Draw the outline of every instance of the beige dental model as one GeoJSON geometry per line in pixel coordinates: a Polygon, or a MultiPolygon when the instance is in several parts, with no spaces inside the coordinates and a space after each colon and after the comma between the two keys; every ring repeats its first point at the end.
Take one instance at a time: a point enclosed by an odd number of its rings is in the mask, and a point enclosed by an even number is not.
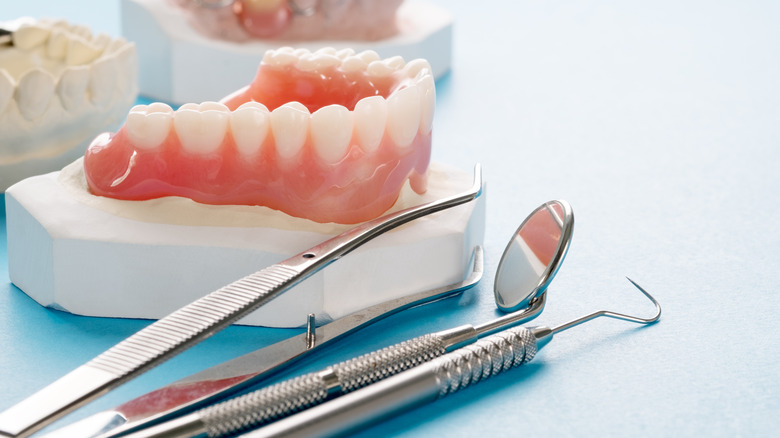
{"type": "Polygon", "coordinates": [[[113,39],[106,34],[93,35],[87,27],[68,24],[64,21],[21,19],[6,23],[0,23],[0,27],[12,30],[12,43],[0,46],[0,190],[4,191],[13,183],[30,176],[59,169],[80,156],[95,135],[120,123],[136,99],[138,62],[135,46],[122,39],[113,39]]]}

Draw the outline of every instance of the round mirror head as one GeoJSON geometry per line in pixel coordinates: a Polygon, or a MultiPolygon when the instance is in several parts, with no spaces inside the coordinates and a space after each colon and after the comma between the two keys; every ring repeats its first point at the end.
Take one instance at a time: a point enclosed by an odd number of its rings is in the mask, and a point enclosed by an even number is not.
{"type": "Polygon", "coordinates": [[[531,301],[542,294],[554,277],[566,254],[572,236],[574,221],[573,211],[568,203],[562,200],[556,200],[545,203],[532,212],[518,228],[505,250],[499,263],[494,284],[495,300],[500,310],[510,312],[528,307],[531,301]]]}

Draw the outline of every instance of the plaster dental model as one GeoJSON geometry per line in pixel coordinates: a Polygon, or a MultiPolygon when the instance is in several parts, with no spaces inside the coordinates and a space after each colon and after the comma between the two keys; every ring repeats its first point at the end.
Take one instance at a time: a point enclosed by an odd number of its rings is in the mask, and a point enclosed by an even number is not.
{"type": "Polygon", "coordinates": [[[267,52],[251,85],[218,103],[186,104],[174,112],[165,104],[140,105],[132,108],[125,126],[115,135],[103,134],[90,145],[84,160],[86,178],[93,194],[123,199],[139,200],[171,195],[188,197],[200,203],[260,205],[319,222],[356,223],[378,217],[394,204],[407,177],[416,193],[425,192],[435,97],[434,81],[428,62],[418,59],[407,64],[400,56],[382,60],[371,50],[357,54],[350,50],[323,49],[315,52],[286,48],[267,52]]]}
{"type": "Polygon", "coordinates": [[[186,12],[191,26],[212,38],[241,42],[257,38],[290,41],[333,40],[362,40],[371,41],[387,38],[397,34],[396,12],[403,0],[349,0],[329,1],[307,0],[168,0],[186,12]]]}
{"type": "Polygon", "coordinates": [[[159,101],[180,104],[213,100],[215,96],[223,96],[245,85],[256,72],[258,61],[267,50],[288,45],[316,50],[324,47],[351,48],[356,51],[375,50],[381,57],[402,56],[406,59],[424,58],[430,63],[434,77],[438,78],[449,70],[451,63],[451,42],[452,16],[442,8],[419,1],[405,2],[398,0],[215,0],[122,0],[122,31],[124,36],[138,45],[140,57],[140,88],[143,95],[159,101]]]}
{"type": "Polygon", "coordinates": [[[52,20],[19,19],[12,22],[0,23],[0,27],[11,30],[11,43],[0,45],[0,191],[4,191],[12,184],[29,176],[58,169],[82,155],[94,136],[107,129],[113,129],[122,121],[137,95],[137,57],[134,45],[122,39],[113,39],[104,34],[94,35],[85,27],[52,20]]]}
{"type": "MultiPolygon", "coordinates": [[[[429,162],[435,93],[431,71],[425,60],[380,59],[372,52],[322,50],[313,52],[285,48],[268,52],[253,83],[217,103],[188,104],[175,111],[161,103],[132,108],[125,124],[116,134],[100,134],[83,158],[56,173],[25,179],[6,193],[9,273],[12,282],[42,305],[84,315],[157,319],[226,284],[300,252],[351,228],[350,224],[461,192],[473,185],[472,173],[429,162]],[[299,87],[290,87],[282,80],[294,80],[299,87]]],[[[466,275],[474,248],[482,242],[484,231],[484,195],[469,203],[421,218],[376,238],[242,320],[244,324],[291,327],[304,325],[310,312],[320,324],[386,300],[459,282],[466,275]]]]}

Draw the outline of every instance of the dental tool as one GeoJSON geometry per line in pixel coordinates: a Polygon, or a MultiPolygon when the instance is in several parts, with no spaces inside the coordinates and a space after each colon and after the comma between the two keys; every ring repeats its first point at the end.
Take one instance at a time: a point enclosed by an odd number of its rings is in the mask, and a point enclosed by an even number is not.
{"type": "Polygon", "coordinates": [[[546,298],[546,290],[566,255],[573,231],[574,218],[572,210],[567,201],[549,201],[533,211],[517,229],[504,252],[497,271],[495,285],[496,301],[500,308],[511,308],[514,312],[476,326],[466,325],[426,335],[334,365],[323,370],[297,377],[200,410],[171,421],[126,435],[133,438],[214,437],[231,436],[283,418],[415,367],[476,341],[480,338],[536,317],[543,309],[546,298]]]}
{"type": "Polygon", "coordinates": [[[599,317],[608,317],[643,324],[653,324],[661,317],[661,307],[655,299],[634,281],[627,279],[655,305],[656,312],[652,317],[644,318],[603,310],[579,318],[553,328],[545,327],[514,327],[498,333],[414,368],[354,392],[286,418],[241,436],[247,438],[330,436],[345,433],[433,401],[532,360],[538,351],[546,345],[558,333],[599,317]]]}
{"type": "Polygon", "coordinates": [[[412,220],[471,201],[482,193],[481,167],[477,164],[474,169],[474,182],[471,188],[461,193],[383,216],[357,226],[310,249],[221,288],[153,323],[46,387],[0,414],[0,436],[26,437],[48,424],[221,330],[287,291],[297,284],[373,238],[412,220]]]}

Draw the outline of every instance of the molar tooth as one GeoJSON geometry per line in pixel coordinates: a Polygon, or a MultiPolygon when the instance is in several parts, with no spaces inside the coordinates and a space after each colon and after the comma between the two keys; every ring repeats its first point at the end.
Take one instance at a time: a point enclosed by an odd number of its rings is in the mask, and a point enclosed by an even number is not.
{"type": "Polygon", "coordinates": [[[230,114],[230,125],[235,144],[238,151],[244,155],[254,155],[259,151],[268,133],[270,121],[269,122],[270,113],[265,106],[257,102],[246,102],[230,114]]]}
{"type": "Polygon", "coordinates": [[[350,48],[343,48],[345,49],[338,50],[335,54],[338,58],[342,59],[342,60],[347,58],[348,57],[355,55],[355,53],[354,49],[350,48]]]}
{"type": "Polygon", "coordinates": [[[336,49],[332,47],[324,47],[315,51],[314,53],[320,55],[318,54],[329,55],[334,55],[334,57],[337,53],[336,49]]]}
{"type": "Polygon", "coordinates": [[[381,61],[386,65],[394,70],[398,70],[403,68],[406,64],[404,60],[401,56],[392,56],[394,57],[387,58],[381,61]]]}
{"type": "Polygon", "coordinates": [[[384,135],[388,112],[386,100],[381,96],[371,96],[358,101],[354,109],[355,131],[359,143],[365,152],[371,152],[377,149],[384,135]]]}
{"type": "Polygon", "coordinates": [[[273,51],[271,50],[267,51],[263,59],[263,63],[273,66],[282,67],[294,64],[298,61],[298,57],[291,53],[289,53],[281,50],[273,51]]]}
{"type": "Polygon", "coordinates": [[[297,48],[299,49],[294,49],[292,52],[295,56],[299,58],[303,56],[307,55],[311,53],[308,49],[302,48],[297,48]]]}
{"type": "Polygon", "coordinates": [[[391,67],[382,61],[377,60],[369,63],[366,72],[368,76],[379,77],[386,77],[392,74],[395,70],[391,67]]]}
{"type": "Polygon", "coordinates": [[[360,58],[356,56],[347,56],[343,61],[340,67],[342,71],[347,72],[352,72],[365,71],[367,67],[367,63],[360,58]]]}
{"type": "Polygon", "coordinates": [[[13,45],[21,49],[28,50],[40,46],[48,39],[51,32],[49,28],[33,24],[26,24],[21,26],[16,30],[12,34],[13,45]]]}
{"type": "Polygon", "coordinates": [[[47,49],[47,56],[52,59],[57,60],[61,60],[65,58],[69,41],[69,39],[65,31],[59,27],[52,30],[52,31],[48,40],[47,49]]]}
{"type": "Polygon", "coordinates": [[[173,122],[183,149],[189,152],[204,154],[215,152],[221,145],[225,136],[230,113],[227,107],[217,102],[205,102],[197,108],[181,107],[174,113],[173,122]]]}
{"type": "Polygon", "coordinates": [[[71,38],[67,46],[67,53],[65,57],[65,61],[67,65],[80,65],[87,64],[96,59],[101,53],[101,49],[81,37],[76,36],[71,38]]]}
{"type": "Polygon", "coordinates": [[[413,85],[395,92],[388,98],[388,116],[387,129],[388,133],[395,143],[400,147],[405,147],[410,145],[417,133],[420,124],[421,116],[420,99],[418,87],[413,85]]]}
{"type": "Polygon", "coordinates": [[[284,105],[272,111],[270,116],[271,126],[275,141],[277,154],[284,159],[288,159],[297,155],[303,146],[307,137],[310,115],[307,109],[301,104],[297,102],[293,102],[284,105]]]}
{"type": "Polygon", "coordinates": [[[434,116],[436,96],[435,91],[435,83],[432,75],[428,74],[421,77],[417,82],[420,95],[420,109],[421,113],[420,130],[422,133],[427,135],[431,130],[434,116]]]}
{"type": "Polygon", "coordinates": [[[308,54],[301,57],[295,66],[300,70],[305,71],[318,71],[341,64],[341,60],[332,55],[322,54],[308,54]]]}
{"type": "Polygon", "coordinates": [[[427,60],[418,58],[413,60],[406,64],[404,68],[405,75],[410,78],[415,78],[421,71],[426,70],[429,75],[432,70],[430,65],[427,60]]]}
{"type": "Polygon", "coordinates": [[[345,107],[341,105],[329,105],[318,110],[311,115],[311,132],[314,149],[323,160],[330,164],[338,163],[346,154],[350,143],[353,129],[353,114],[345,107]]]}
{"type": "Polygon", "coordinates": [[[148,106],[144,105],[138,105],[133,107],[128,114],[126,122],[126,132],[131,143],[138,149],[146,150],[156,148],[165,140],[169,133],[171,128],[173,110],[167,104],[156,102],[148,106]]]}
{"type": "Polygon", "coordinates": [[[55,78],[49,73],[39,68],[36,68],[26,73],[20,80],[16,92],[16,98],[20,112],[26,119],[31,120],[43,114],[49,105],[55,90],[55,78]]]}
{"type": "Polygon", "coordinates": [[[110,57],[101,59],[91,65],[91,76],[89,86],[90,93],[92,102],[99,107],[104,107],[109,104],[112,99],[116,86],[117,78],[119,75],[118,69],[114,58],[110,57]]]}
{"type": "Polygon", "coordinates": [[[77,108],[84,102],[86,95],[86,91],[89,81],[90,72],[88,66],[73,66],[65,69],[61,77],[57,88],[57,92],[63,105],[66,110],[73,110],[77,108]]]}
{"type": "Polygon", "coordinates": [[[375,51],[371,50],[366,50],[356,55],[360,58],[367,64],[369,64],[374,61],[378,61],[381,59],[380,57],[375,51]]]}
{"type": "Polygon", "coordinates": [[[0,114],[3,113],[7,105],[10,101],[13,95],[15,87],[15,81],[5,69],[0,69],[0,114]]]}

